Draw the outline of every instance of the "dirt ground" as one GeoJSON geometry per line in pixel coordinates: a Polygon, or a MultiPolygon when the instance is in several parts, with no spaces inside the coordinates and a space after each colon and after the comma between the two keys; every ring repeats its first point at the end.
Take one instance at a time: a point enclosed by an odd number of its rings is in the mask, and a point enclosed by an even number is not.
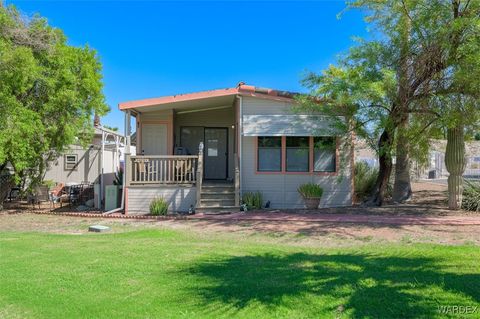
{"type": "MultiPolygon", "coordinates": [[[[233,236],[253,238],[260,240],[329,246],[346,246],[367,243],[412,243],[467,244],[480,245],[480,226],[452,225],[421,225],[411,224],[395,225],[368,223],[361,224],[334,222],[247,220],[147,220],[94,218],[44,215],[33,214],[30,206],[23,207],[15,206],[0,212],[0,232],[43,232],[65,234],[87,234],[89,225],[99,224],[111,227],[111,232],[121,232],[145,229],[177,229],[192,232],[206,236],[233,236]]],[[[454,215],[460,217],[473,214],[469,212],[452,212],[445,209],[446,189],[444,185],[428,183],[417,183],[413,185],[415,194],[411,202],[402,205],[377,208],[358,207],[326,210],[318,210],[324,213],[362,214],[395,215],[450,216],[454,215]]]]}

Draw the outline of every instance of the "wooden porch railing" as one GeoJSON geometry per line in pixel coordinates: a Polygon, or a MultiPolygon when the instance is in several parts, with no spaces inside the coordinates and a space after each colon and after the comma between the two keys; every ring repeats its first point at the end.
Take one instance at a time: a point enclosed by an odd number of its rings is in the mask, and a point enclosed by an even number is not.
{"type": "Polygon", "coordinates": [[[126,160],[127,166],[127,185],[150,184],[195,184],[197,179],[198,156],[185,156],[129,156],[126,160]]]}

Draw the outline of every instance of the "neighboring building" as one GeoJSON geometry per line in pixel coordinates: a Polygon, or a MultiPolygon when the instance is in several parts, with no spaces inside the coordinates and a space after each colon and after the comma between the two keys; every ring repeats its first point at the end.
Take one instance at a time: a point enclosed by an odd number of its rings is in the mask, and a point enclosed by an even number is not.
{"type": "Polygon", "coordinates": [[[369,166],[374,167],[378,167],[379,163],[378,162],[378,157],[375,150],[369,145],[365,139],[361,139],[357,138],[355,141],[355,161],[356,163],[360,162],[364,162],[368,164],[369,166]]]}
{"type": "MultiPolygon", "coordinates": [[[[131,213],[147,213],[150,201],[156,197],[164,197],[170,204],[170,209],[174,211],[186,211],[193,206],[199,211],[228,210],[238,210],[241,193],[261,191],[265,203],[270,202],[270,208],[303,208],[303,201],[296,190],[300,184],[311,182],[321,185],[324,189],[320,207],[347,206],[352,204],[352,181],[353,143],[345,143],[351,136],[335,136],[326,133],[329,127],[328,119],[319,114],[295,114],[291,108],[295,103],[292,93],[254,87],[240,83],[238,87],[119,103],[119,109],[126,113],[126,123],[130,122],[130,115],[136,118],[137,156],[131,156],[126,165],[126,212],[131,213]],[[204,146],[203,155],[199,157],[199,146],[202,142],[204,146]]],[[[131,131],[128,123],[125,132],[131,131]]]]}
{"type": "MultiPolygon", "coordinates": [[[[416,179],[436,179],[447,178],[449,174],[445,165],[446,140],[435,139],[431,139],[429,145],[428,161],[425,166],[413,161],[411,167],[412,177],[416,179]]],[[[465,144],[465,155],[467,164],[463,176],[466,178],[480,178],[480,141],[467,141],[465,144]]],[[[374,149],[370,147],[365,140],[357,139],[355,143],[355,162],[363,161],[373,167],[378,167],[378,157],[374,149]]],[[[395,158],[393,158],[393,162],[395,163],[395,158]]]]}
{"type": "Polygon", "coordinates": [[[102,198],[105,193],[105,185],[112,185],[116,174],[121,164],[121,160],[124,155],[121,151],[124,147],[124,136],[119,133],[103,127],[98,124],[94,129],[94,135],[91,143],[86,149],[80,145],[71,145],[65,153],[55,160],[50,163],[45,175],[44,180],[52,180],[57,183],[62,183],[66,185],[83,184],[99,184],[101,194],[98,195],[102,198]]]}
{"type": "MultiPolygon", "coordinates": [[[[447,178],[449,174],[445,165],[446,140],[431,140],[428,161],[427,165],[418,169],[417,175],[421,178],[447,178]]],[[[480,141],[466,141],[465,146],[466,168],[463,176],[466,178],[480,178],[480,141]]]]}

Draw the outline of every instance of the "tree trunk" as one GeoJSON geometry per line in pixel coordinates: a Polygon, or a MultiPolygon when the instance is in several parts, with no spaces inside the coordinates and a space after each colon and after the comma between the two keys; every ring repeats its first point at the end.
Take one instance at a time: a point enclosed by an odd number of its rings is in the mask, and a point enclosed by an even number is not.
{"type": "Polygon", "coordinates": [[[403,202],[411,198],[412,192],[411,188],[410,171],[409,145],[409,141],[406,132],[408,128],[408,113],[402,119],[398,127],[398,135],[396,149],[395,179],[394,183],[393,192],[393,201],[398,203],[403,202]]]}
{"type": "Polygon", "coordinates": [[[463,175],[466,165],[465,154],[464,131],[463,125],[457,125],[459,126],[447,130],[447,142],[445,158],[445,162],[448,173],[449,171],[448,184],[448,203],[449,209],[455,210],[460,209],[462,201],[463,187],[463,175]]]}
{"type": "Polygon", "coordinates": [[[398,71],[398,107],[393,115],[397,130],[396,162],[395,167],[395,178],[392,197],[394,202],[402,202],[409,199],[411,196],[410,171],[409,146],[409,142],[407,134],[409,123],[409,94],[410,88],[409,73],[409,66],[410,46],[409,42],[410,38],[411,26],[410,19],[405,12],[399,21],[400,33],[400,61],[398,71]]]}
{"type": "Polygon", "coordinates": [[[380,206],[384,204],[385,193],[387,189],[392,169],[392,162],[391,151],[393,143],[394,135],[393,130],[391,133],[388,129],[384,129],[380,137],[378,145],[379,147],[379,172],[374,189],[368,200],[366,202],[367,205],[376,206],[380,206]]]}

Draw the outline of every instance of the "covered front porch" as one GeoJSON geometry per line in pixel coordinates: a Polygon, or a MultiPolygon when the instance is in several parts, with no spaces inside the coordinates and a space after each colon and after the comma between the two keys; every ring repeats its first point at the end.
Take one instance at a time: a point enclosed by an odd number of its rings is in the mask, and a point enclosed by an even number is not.
{"type": "Polygon", "coordinates": [[[173,101],[159,101],[159,105],[140,106],[132,105],[125,110],[125,118],[127,137],[132,133],[131,122],[136,126],[137,156],[126,155],[125,168],[127,192],[126,197],[129,210],[138,210],[146,214],[146,202],[152,197],[163,197],[170,202],[172,211],[185,211],[207,207],[216,210],[227,207],[237,209],[240,204],[240,195],[238,147],[238,121],[237,98],[234,94],[182,101],[181,97],[173,101]],[[219,197],[205,194],[213,183],[225,187],[219,190],[219,197]],[[231,196],[220,195],[220,191],[226,195],[232,189],[231,196]],[[203,189],[204,184],[209,184],[203,189]]]}

